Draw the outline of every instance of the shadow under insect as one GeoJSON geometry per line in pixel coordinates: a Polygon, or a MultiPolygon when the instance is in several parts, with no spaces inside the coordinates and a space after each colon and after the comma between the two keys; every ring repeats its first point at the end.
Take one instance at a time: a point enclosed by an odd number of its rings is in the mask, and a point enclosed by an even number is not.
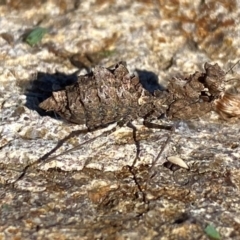
{"type": "Polygon", "coordinates": [[[153,72],[145,70],[135,69],[137,70],[135,70],[139,78],[140,83],[141,83],[143,88],[150,92],[152,94],[157,90],[163,91],[166,89],[160,84],[159,83],[159,79],[157,75],[153,72]]]}
{"type": "Polygon", "coordinates": [[[42,116],[50,116],[54,118],[56,118],[57,113],[51,112],[47,112],[40,108],[39,104],[48,98],[52,96],[52,92],[55,91],[60,91],[64,89],[68,86],[74,84],[77,80],[77,72],[74,73],[69,75],[59,72],[52,74],[40,72],[38,72],[35,79],[32,80],[29,86],[25,91],[26,99],[26,107],[27,107],[32,110],[36,111],[42,116]]]}

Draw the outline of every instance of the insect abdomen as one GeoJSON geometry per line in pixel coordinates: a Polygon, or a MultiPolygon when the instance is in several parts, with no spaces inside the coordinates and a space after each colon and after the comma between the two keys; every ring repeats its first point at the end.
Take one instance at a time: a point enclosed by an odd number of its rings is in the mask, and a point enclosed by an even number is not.
{"type": "MultiPolygon", "coordinates": [[[[115,69],[108,69],[97,66],[93,73],[84,76],[80,76],[78,80],[75,84],[66,87],[66,89],[58,92],[53,92],[52,97],[47,99],[38,106],[48,111],[56,111],[60,116],[68,121],[79,124],[86,124],[87,127],[92,129],[107,125],[107,124],[118,121],[124,118],[135,118],[142,114],[139,114],[140,106],[138,100],[145,91],[136,76],[131,76],[124,64],[120,63],[115,66],[115,69]]],[[[151,101],[151,97],[148,93],[149,96],[144,99],[147,102],[151,101]]]]}

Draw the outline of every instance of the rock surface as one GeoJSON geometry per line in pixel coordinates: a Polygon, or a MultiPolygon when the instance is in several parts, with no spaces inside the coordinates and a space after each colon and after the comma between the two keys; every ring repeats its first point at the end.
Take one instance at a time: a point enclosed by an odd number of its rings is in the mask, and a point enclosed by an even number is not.
{"type": "MultiPolygon", "coordinates": [[[[129,72],[136,73],[151,87],[157,81],[164,88],[172,77],[187,77],[197,71],[203,71],[204,62],[218,63],[226,72],[239,59],[240,39],[240,8],[239,1],[155,1],[140,1],[95,0],[89,1],[54,0],[44,1],[0,1],[1,25],[0,42],[0,164],[0,192],[1,200],[0,223],[0,239],[209,239],[204,230],[208,225],[212,224],[224,239],[240,239],[240,200],[239,123],[238,119],[222,120],[213,112],[194,120],[182,121],[155,121],[159,124],[175,125],[175,131],[143,127],[139,118],[133,124],[137,130],[134,135],[131,128],[125,126],[108,135],[101,134],[114,126],[87,133],[79,134],[86,126],[66,123],[53,114],[47,114],[38,108],[38,104],[45,98],[50,96],[52,91],[61,89],[66,82],[75,82],[78,74],[88,73],[95,65],[109,66],[122,60],[127,62],[129,72]],[[36,46],[29,46],[24,40],[24,34],[39,25],[49,31],[36,46]],[[176,156],[181,159],[189,166],[190,170],[182,169],[173,172],[175,166],[168,166],[167,157],[176,156]],[[14,184],[11,184],[21,175],[23,168],[39,159],[43,160],[36,168],[29,168],[25,175],[14,184]],[[54,158],[48,162],[43,161],[74,147],[76,150],[54,158]],[[41,89],[49,87],[49,92],[44,97],[41,89]],[[95,137],[94,141],[78,145],[95,137]],[[154,162],[162,148],[162,153],[158,160],[154,162]]],[[[226,79],[236,78],[240,71],[239,63],[226,75],[226,79]]],[[[227,88],[239,89],[237,81],[229,81],[227,88]]]]}

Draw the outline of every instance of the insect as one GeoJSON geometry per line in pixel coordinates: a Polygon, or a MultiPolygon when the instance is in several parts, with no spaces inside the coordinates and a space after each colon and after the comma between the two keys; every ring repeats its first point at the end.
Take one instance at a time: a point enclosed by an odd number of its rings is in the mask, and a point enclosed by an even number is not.
{"type": "Polygon", "coordinates": [[[67,121],[78,124],[85,124],[89,130],[93,130],[121,120],[126,123],[139,117],[149,120],[165,115],[171,119],[187,119],[199,117],[212,110],[213,110],[213,103],[215,99],[219,98],[220,93],[224,91],[224,78],[225,74],[217,64],[213,65],[206,63],[204,66],[206,73],[197,72],[186,79],[182,79],[174,78],[169,82],[167,90],[163,91],[157,89],[151,93],[144,88],[137,76],[131,76],[128,71],[124,62],[120,62],[111,68],[105,68],[97,66],[94,71],[89,74],[79,77],[78,81],[62,90],[53,92],[51,97],[40,103],[39,107],[47,111],[54,111],[67,121]]]}
{"type": "MultiPolygon", "coordinates": [[[[215,104],[221,97],[225,87],[224,82],[225,73],[217,64],[213,65],[207,63],[204,65],[205,73],[197,72],[184,79],[178,78],[174,78],[170,80],[166,90],[156,89],[151,92],[145,89],[138,76],[130,74],[126,66],[126,62],[120,62],[108,69],[97,65],[91,73],[78,77],[78,81],[60,90],[52,92],[52,96],[40,103],[39,107],[47,111],[53,111],[59,114],[63,119],[76,124],[85,124],[88,131],[93,131],[99,128],[103,128],[112,123],[117,122],[120,126],[124,124],[129,123],[138,118],[143,118],[145,126],[150,126],[151,121],[158,118],[163,117],[173,120],[178,119],[182,120],[200,117],[211,110],[215,110],[215,104]]],[[[25,167],[24,171],[18,179],[22,178],[28,169],[35,164],[43,164],[52,160],[62,155],[73,151],[82,146],[86,142],[55,156],[49,157],[54,151],[39,159],[36,162],[25,167]]],[[[171,132],[164,145],[156,158],[152,164],[151,169],[153,168],[171,137],[171,132]]],[[[174,127],[169,126],[164,129],[173,131],[174,127]]],[[[107,135],[115,129],[102,133],[107,135]]],[[[97,138],[94,138],[87,141],[92,141],[97,138]]],[[[136,161],[134,160],[132,168],[136,161]]]]}
{"type": "MultiPolygon", "coordinates": [[[[42,102],[39,107],[47,111],[54,111],[67,121],[78,124],[85,124],[90,132],[99,128],[103,128],[113,122],[129,123],[133,120],[140,118],[144,118],[144,124],[148,127],[153,125],[148,124],[154,119],[164,116],[172,120],[179,119],[181,120],[186,119],[197,118],[214,109],[214,101],[219,98],[224,89],[224,80],[225,74],[217,64],[213,65],[207,63],[204,65],[205,73],[197,72],[185,79],[174,78],[170,80],[166,90],[157,89],[151,92],[144,88],[138,76],[130,75],[127,69],[125,62],[120,62],[112,67],[108,68],[97,66],[94,71],[86,75],[79,77],[77,82],[61,90],[53,92],[51,97],[42,102]]],[[[166,129],[173,129],[169,127],[166,129]]]]}

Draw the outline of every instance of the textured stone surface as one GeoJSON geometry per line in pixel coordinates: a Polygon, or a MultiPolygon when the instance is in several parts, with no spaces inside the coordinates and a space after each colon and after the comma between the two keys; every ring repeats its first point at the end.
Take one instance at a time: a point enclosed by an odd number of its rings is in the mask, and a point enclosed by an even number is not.
{"type": "MultiPolygon", "coordinates": [[[[0,217],[0,238],[6,239],[67,239],[208,239],[203,229],[209,224],[214,225],[224,239],[239,239],[240,212],[239,127],[239,120],[229,121],[219,120],[216,114],[210,112],[207,116],[191,121],[180,121],[162,154],[150,172],[155,176],[149,180],[149,168],[169,135],[169,131],[160,129],[149,129],[141,125],[141,119],[137,119],[134,123],[138,130],[135,138],[139,143],[139,159],[135,162],[135,167],[131,167],[137,154],[137,148],[130,128],[124,127],[108,136],[102,136],[72,152],[61,156],[26,173],[24,177],[13,186],[7,184],[17,178],[26,165],[35,161],[54,149],[60,140],[67,138],[59,148],[53,152],[53,156],[60,153],[102,133],[105,129],[68,138],[72,131],[84,129],[83,125],[72,125],[60,120],[57,116],[44,114],[37,107],[41,99],[39,92],[40,85],[50,82],[49,93],[60,88],[58,79],[74,81],[79,67],[82,73],[86,73],[97,64],[108,66],[122,60],[127,62],[130,72],[136,72],[147,82],[159,81],[163,88],[172,77],[186,77],[198,70],[202,71],[204,62],[218,63],[226,72],[239,58],[240,41],[239,28],[239,1],[157,1],[114,1],[110,0],[76,1],[27,1],[12,1],[2,1],[0,7],[1,18],[0,47],[0,185],[1,206],[0,217]],[[39,24],[48,29],[48,33],[37,46],[31,47],[22,41],[23,33],[39,24]],[[181,169],[173,173],[164,163],[168,156],[178,156],[190,166],[190,171],[181,169]],[[34,78],[40,82],[36,90],[34,78]],[[146,198],[143,202],[143,192],[146,198]]],[[[240,66],[238,64],[225,78],[228,79],[239,76],[240,66]]],[[[237,90],[239,83],[230,81],[228,88],[235,84],[237,90]]],[[[170,125],[174,122],[166,122],[170,125]]]]}

